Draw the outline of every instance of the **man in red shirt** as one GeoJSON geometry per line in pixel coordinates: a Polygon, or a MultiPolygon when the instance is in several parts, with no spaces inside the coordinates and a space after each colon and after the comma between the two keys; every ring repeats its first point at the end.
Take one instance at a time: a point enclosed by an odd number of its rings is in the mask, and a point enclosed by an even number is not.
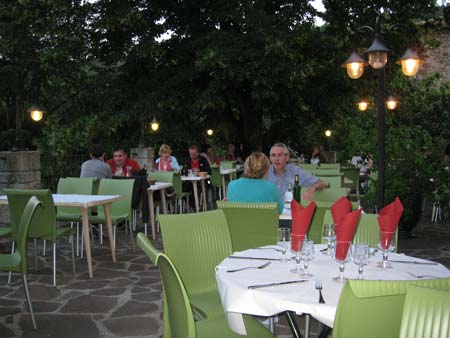
{"type": "Polygon", "coordinates": [[[108,160],[106,163],[110,165],[113,176],[131,176],[134,169],[136,171],[141,169],[138,163],[134,160],[128,157],[126,152],[122,149],[117,149],[113,154],[113,159],[108,160]]]}

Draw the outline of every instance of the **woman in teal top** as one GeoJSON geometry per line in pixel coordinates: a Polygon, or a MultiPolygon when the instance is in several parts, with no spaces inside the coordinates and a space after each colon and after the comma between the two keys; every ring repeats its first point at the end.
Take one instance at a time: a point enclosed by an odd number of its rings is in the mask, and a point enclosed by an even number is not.
{"type": "Polygon", "coordinates": [[[244,164],[244,172],[241,178],[230,182],[228,186],[228,190],[227,197],[229,202],[277,202],[279,214],[281,214],[283,210],[283,203],[276,185],[272,182],[263,179],[269,172],[270,162],[266,155],[261,152],[253,152],[246,160],[244,164]]]}

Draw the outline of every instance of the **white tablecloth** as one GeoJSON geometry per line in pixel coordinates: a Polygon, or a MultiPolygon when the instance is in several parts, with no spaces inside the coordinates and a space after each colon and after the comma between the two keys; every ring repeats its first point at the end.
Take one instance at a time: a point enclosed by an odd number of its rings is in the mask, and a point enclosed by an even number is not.
{"type": "MultiPolygon", "coordinates": [[[[309,282],[248,290],[249,285],[261,284],[299,279],[299,276],[289,271],[295,267],[294,259],[287,262],[274,261],[264,269],[250,269],[227,274],[226,270],[247,266],[256,266],[264,264],[265,260],[225,259],[216,269],[216,278],[223,306],[227,314],[228,321],[232,330],[240,334],[246,334],[241,314],[249,314],[263,316],[272,316],[288,310],[298,314],[307,313],[326,325],[332,327],[340,294],[343,284],[332,281],[332,277],[338,276],[338,263],[328,256],[319,251],[325,245],[316,245],[315,257],[310,263],[308,271],[314,275],[309,282]],[[318,304],[319,294],[315,287],[315,279],[322,279],[323,287],[322,291],[326,304],[318,304]]],[[[379,251],[375,256],[371,256],[369,265],[365,266],[364,273],[364,279],[381,280],[411,280],[416,279],[407,272],[418,274],[428,274],[439,278],[450,277],[450,270],[441,265],[422,265],[399,263],[392,263],[393,269],[383,270],[377,267],[377,262],[382,261],[379,251]]],[[[272,258],[281,257],[281,253],[274,250],[251,249],[234,255],[272,258]]],[[[357,278],[357,266],[352,262],[348,262],[345,268],[345,276],[352,279],[357,278]]],[[[420,259],[393,253],[389,253],[390,259],[425,261],[420,259]]]]}

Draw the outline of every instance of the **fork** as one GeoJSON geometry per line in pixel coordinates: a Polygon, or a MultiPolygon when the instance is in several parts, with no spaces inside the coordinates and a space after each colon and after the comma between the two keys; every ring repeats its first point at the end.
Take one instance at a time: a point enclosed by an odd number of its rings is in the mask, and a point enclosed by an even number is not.
{"type": "Polygon", "coordinates": [[[426,278],[437,278],[437,277],[430,275],[417,275],[410,272],[406,272],[409,274],[414,277],[419,279],[426,278]]]}
{"type": "Polygon", "coordinates": [[[315,289],[319,291],[319,303],[321,304],[325,304],[325,301],[322,294],[322,288],[323,290],[322,281],[320,280],[316,280],[315,283],[315,289]]]}
{"type": "Polygon", "coordinates": [[[263,269],[270,265],[271,263],[271,261],[267,261],[267,262],[259,266],[254,266],[241,268],[230,270],[225,271],[230,273],[233,272],[235,272],[240,271],[248,269],[254,269],[252,268],[259,269],[263,269]]]}

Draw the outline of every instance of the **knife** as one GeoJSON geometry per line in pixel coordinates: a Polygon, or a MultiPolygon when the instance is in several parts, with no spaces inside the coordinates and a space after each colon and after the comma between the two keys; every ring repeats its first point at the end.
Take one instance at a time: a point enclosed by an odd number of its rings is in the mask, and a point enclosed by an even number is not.
{"type": "Polygon", "coordinates": [[[267,287],[283,285],[298,283],[308,282],[310,280],[304,279],[300,280],[295,280],[291,281],[277,282],[266,284],[252,285],[248,286],[248,289],[254,289],[267,287]]]}
{"type": "Polygon", "coordinates": [[[440,263],[434,262],[427,262],[413,261],[395,260],[388,260],[388,262],[399,263],[408,263],[413,264],[430,265],[437,265],[440,263]]]}
{"type": "Polygon", "coordinates": [[[274,258],[256,257],[240,256],[236,256],[230,255],[232,256],[228,256],[228,258],[237,259],[241,259],[258,260],[268,260],[279,261],[282,259],[278,258],[274,258]]]}

